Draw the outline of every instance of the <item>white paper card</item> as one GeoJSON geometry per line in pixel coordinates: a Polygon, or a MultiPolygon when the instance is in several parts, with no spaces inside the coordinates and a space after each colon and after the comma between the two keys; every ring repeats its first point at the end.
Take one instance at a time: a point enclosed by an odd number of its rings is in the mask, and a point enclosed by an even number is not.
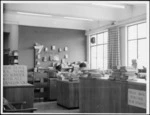
{"type": "Polygon", "coordinates": [[[139,90],[133,89],[128,89],[128,105],[130,105],[142,108],[146,109],[146,91],[139,90]]]}

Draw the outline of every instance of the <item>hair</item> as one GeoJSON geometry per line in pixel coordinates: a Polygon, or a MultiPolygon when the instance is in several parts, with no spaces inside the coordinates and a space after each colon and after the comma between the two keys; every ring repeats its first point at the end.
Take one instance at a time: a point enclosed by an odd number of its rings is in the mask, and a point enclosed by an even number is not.
{"type": "Polygon", "coordinates": [[[82,67],[86,67],[86,64],[84,63],[80,63],[79,67],[82,68],[82,67]]]}
{"type": "Polygon", "coordinates": [[[56,68],[57,71],[61,71],[62,68],[61,65],[57,65],[56,68]]]}

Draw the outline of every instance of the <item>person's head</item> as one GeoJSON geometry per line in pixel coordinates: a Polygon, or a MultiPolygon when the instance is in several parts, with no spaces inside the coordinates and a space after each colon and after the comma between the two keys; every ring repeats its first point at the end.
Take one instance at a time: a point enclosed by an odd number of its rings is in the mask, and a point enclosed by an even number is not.
{"type": "Polygon", "coordinates": [[[81,70],[85,68],[86,68],[86,64],[84,63],[80,63],[79,67],[80,67],[81,70]]]}
{"type": "Polygon", "coordinates": [[[61,65],[57,65],[56,68],[57,71],[61,71],[62,68],[61,65]]]}

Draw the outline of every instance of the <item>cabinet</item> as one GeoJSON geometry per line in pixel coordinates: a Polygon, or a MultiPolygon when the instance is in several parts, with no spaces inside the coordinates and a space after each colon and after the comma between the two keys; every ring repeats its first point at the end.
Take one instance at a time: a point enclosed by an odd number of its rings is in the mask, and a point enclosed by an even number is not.
{"type": "Polygon", "coordinates": [[[34,86],[34,99],[35,101],[48,100],[49,98],[49,81],[47,75],[47,73],[34,72],[33,75],[33,77],[29,79],[28,78],[28,82],[33,84],[34,86]]]}
{"type": "Polygon", "coordinates": [[[49,99],[50,101],[57,100],[57,93],[56,82],[57,78],[49,78],[49,86],[50,84],[49,89],[49,99]]]}
{"type": "Polygon", "coordinates": [[[65,81],[57,80],[57,104],[58,104],[67,108],[78,108],[79,106],[79,81],[75,81],[69,82],[71,81],[65,81]]]}
{"type": "Polygon", "coordinates": [[[24,102],[25,100],[26,104],[23,105],[24,110],[26,108],[33,108],[34,96],[34,87],[33,85],[29,85],[28,83],[28,85],[12,86],[4,86],[3,92],[3,96],[10,102],[24,102]]]}
{"type": "Polygon", "coordinates": [[[80,112],[83,113],[146,113],[146,109],[134,106],[129,105],[128,102],[128,89],[136,89],[142,91],[146,91],[146,84],[142,84],[138,83],[123,81],[112,81],[104,79],[92,78],[80,78],[79,91],[79,104],[80,112]]]}

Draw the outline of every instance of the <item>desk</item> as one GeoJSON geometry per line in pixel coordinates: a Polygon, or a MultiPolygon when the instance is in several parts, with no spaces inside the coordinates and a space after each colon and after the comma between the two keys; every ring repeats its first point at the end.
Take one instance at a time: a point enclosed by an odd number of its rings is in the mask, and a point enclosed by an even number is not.
{"type": "Polygon", "coordinates": [[[57,80],[57,104],[58,104],[67,108],[78,108],[79,106],[79,81],[75,81],[69,82],[71,81],[65,81],[57,80]]]}
{"type": "Polygon", "coordinates": [[[134,89],[145,91],[146,91],[146,84],[142,84],[133,82],[121,81],[111,81],[106,79],[90,78],[80,78],[79,89],[79,104],[80,112],[83,113],[145,113],[146,111],[146,109],[141,108],[134,106],[128,105],[128,90],[129,88],[134,89]]]}
{"type": "Polygon", "coordinates": [[[11,86],[4,86],[3,93],[4,97],[10,102],[24,102],[25,100],[26,104],[24,104],[23,108],[33,108],[34,94],[34,86],[29,84],[25,85],[11,86]]]}

